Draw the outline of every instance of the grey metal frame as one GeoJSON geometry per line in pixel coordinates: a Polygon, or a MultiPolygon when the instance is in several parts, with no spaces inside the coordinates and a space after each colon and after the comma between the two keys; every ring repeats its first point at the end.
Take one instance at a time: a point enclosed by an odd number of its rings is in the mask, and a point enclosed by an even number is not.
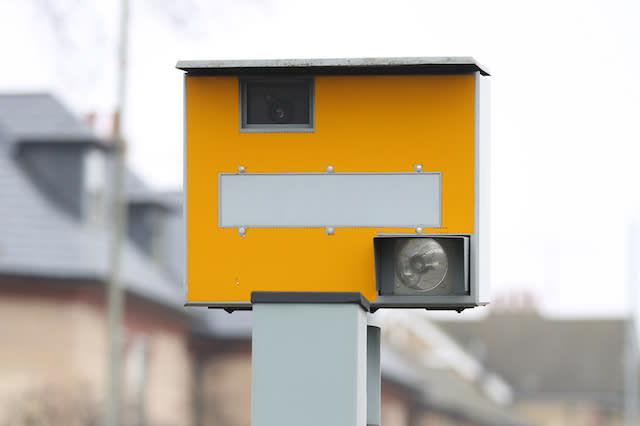
{"type": "Polygon", "coordinates": [[[474,232],[471,238],[471,254],[469,264],[471,275],[476,288],[474,296],[477,303],[479,300],[479,288],[477,288],[479,284],[479,268],[480,264],[478,254],[480,233],[478,228],[479,226],[480,200],[480,184],[479,180],[480,170],[479,171],[480,163],[479,159],[480,153],[479,122],[479,87],[478,74],[474,74],[474,232]]]}
{"type": "Polygon", "coordinates": [[[367,58],[323,58],[299,59],[234,60],[183,60],[177,62],[176,67],[189,73],[204,75],[212,74],[225,75],[254,74],[264,72],[304,72],[308,74],[341,74],[348,70],[350,74],[365,74],[369,73],[380,74],[391,74],[395,72],[424,74],[430,72],[443,74],[462,73],[468,74],[478,71],[483,75],[490,75],[489,70],[471,57],[369,57],[367,58]]]}
{"type": "MultiPolygon", "coordinates": [[[[187,218],[187,133],[187,102],[186,83],[190,72],[199,69],[204,70],[212,68],[224,69],[237,67],[258,69],[263,66],[267,71],[271,69],[276,70],[280,67],[291,67],[291,72],[297,72],[296,67],[312,69],[316,66],[319,71],[324,67],[335,67],[336,73],[344,66],[360,67],[364,70],[371,66],[388,66],[390,71],[396,66],[420,65],[454,67],[458,65],[470,65],[475,66],[474,121],[474,233],[461,235],[470,235],[470,259],[469,263],[470,285],[470,296],[439,296],[438,306],[430,309],[464,309],[486,304],[488,302],[479,299],[480,265],[479,248],[488,249],[488,205],[481,205],[480,194],[488,200],[489,183],[487,179],[488,174],[486,170],[489,166],[486,162],[489,156],[489,140],[482,140],[479,119],[481,107],[479,81],[490,73],[472,58],[441,58],[395,58],[304,60],[260,61],[182,61],[177,64],[178,68],[185,69],[183,101],[184,109],[183,144],[183,201],[185,254],[184,259],[185,269],[183,286],[184,290],[185,306],[204,306],[229,310],[242,309],[251,309],[251,303],[247,301],[188,301],[188,274],[187,259],[188,255],[187,218]],[[480,171],[480,156],[483,156],[485,174],[480,171]]],[[[277,128],[242,128],[242,79],[265,76],[253,76],[249,73],[242,73],[239,82],[240,110],[239,115],[241,132],[313,132],[315,128],[315,80],[312,84],[310,111],[313,123],[311,128],[286,128],[281,126],[277,128]]],[[[423,304],[408,299],[404,296],[379,296],[377,300],[371,302],[371,309],[375,310],[382,307],[417,308],[424,308],[423,304]]],[[[314,73],[297,78],[314,78],[314,73]]],[[[444,237],[455,234],[429,234],[444,237]]],[[[481,267],[487,268],[486,259],[481,267]]],[[[415,234],[415,236],[424,236],[428,234],[415,234]]],[[[488,274],[483,273],[485,282],[488,274]]],[[[288,75],[284,78],[295,78],[288,75]]],[[[193,75],[201,75],[194,71],[193,75]]]]}
{"type": "Polygon", "coordinates": [[[206,307],[214,309],[223,309],[228,312],[232,312],[238,310],[252,310],[252,305],[250,301],[186,301],[184,304],[185,307],[206,307]]]}
{"type": "Polygon", "coordinates": [[[246,76],[238,77],[239,95],[239,130],[242,132],[315,132],[315,80],[314,76],[269,76],[261,75],[259,76],[246,76]],[[246,81],[282,82],[293,81],[291,80],[303,80],[309,82],[309,112],[310,124],[250,124],[246,123],[247,111],[247,104],[246,81]]]}
{"type": "Polygon", "coordinates": [[[183,212],[184,252],[184,256],[183,260],[184,264],[183,290],[184,294],[184,304],[185,306],[189,305],[188,298],[188,258],[187,251],[188,253],[187,228],[187,83],[187,74],[185,74],[183,80],[183,207],[182,214],[183,212]]]}
{"type": "Polygon", "coordinates": [[[483,108],[485,98],[491,95],[481,89],[482,81],[489,82],[488,77],[483,76],[480,72],[475,72],[474,108],[474,226],[474,234],[471,240],[472,257],[470,266],[473,279],[478,283],[478,304],[488,304],[490,279],[490,255],[489,236],[490,170],[490,151],[489,118],[490,111],[483,108]],[[486,130],[483,126],[487,126],[486,130]]]}

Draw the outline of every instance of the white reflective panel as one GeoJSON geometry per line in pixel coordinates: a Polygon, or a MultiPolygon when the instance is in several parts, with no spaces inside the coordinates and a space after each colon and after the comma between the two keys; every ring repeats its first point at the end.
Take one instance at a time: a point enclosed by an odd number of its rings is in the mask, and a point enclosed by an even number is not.
{"type": "Polygon", "coordinates": [[[293,173],[271,174],[219,174],[219,226],[224,227],[322,227],[326,226],[343,227],[360,226],[441,227],[441,176],[439,172],[423,172],[419,173],[349,173],[305,174],[293,173]]]}

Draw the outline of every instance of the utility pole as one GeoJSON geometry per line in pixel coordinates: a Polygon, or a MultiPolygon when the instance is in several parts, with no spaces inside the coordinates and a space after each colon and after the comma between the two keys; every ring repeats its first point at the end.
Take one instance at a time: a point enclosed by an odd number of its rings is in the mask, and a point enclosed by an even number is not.
{"type": "Polygon", "coordinates": [[[112,173],[112,225],[110,231],[109,264],[109,277],[107,290],[108,340],[108,364],[106,405],[104,415],[104,426],[115,426],[120,425],[122,376],[122,349],[123,337],[122,328],[123,306],[123,292],[121,284],[121,264],[122,244],[126,228],[126,216],[124,190],[125,158],[126,148],[122,130],[122,123],[124,115],[125,105],[128,36],[128,0],[121,0],[120,34],[118,56],[117,91],[117,102],[114,129],[112,173]]]}
{"type": "Polygon", "coordinates": [[[628,233],[628,294],[630,302],[628,319],[627,320],[624,381],[624,394],[625,424],[628,426],[636,426],[638,417],[638,354],[636,320],[637,302],[637,269],[635,264],[637,255],[637,241],[635,221],[635,217],[632,217],[628,233]]]}

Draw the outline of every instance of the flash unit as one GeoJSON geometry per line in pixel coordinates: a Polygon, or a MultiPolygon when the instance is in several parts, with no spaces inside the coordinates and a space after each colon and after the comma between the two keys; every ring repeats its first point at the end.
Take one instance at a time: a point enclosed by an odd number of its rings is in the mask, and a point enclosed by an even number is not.
{"type": "Polygon", "coordinates": [[[396,307],[461,310],[478,305],[477,285],[470,275],[470,247],[471,235],[431,234],[382,234],[374,237],[374,248],[377,300],[371,304],[374,309],[385,307],[396,307]]]}

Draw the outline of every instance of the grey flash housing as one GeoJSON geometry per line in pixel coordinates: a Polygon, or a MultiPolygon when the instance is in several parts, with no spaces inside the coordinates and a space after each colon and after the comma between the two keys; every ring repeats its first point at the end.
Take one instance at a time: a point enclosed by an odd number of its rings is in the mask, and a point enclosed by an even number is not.
{"type": "Polygon", "coordinates": [[[377,299],[371,302],[371,308],[375,310],[381,308],[422,308],[436,310],[462,310],[484,304],[479,302],[477,281],[471,272],[471,245],[472,234],[379,234],[373,238],[377,299]]]}

